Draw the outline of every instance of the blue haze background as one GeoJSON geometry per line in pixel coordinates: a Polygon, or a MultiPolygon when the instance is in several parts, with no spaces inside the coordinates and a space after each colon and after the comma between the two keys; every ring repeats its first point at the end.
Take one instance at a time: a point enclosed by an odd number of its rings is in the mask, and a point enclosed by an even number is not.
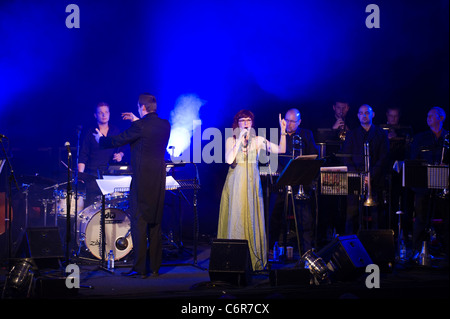
{"type": "MultiPolygon", "coordinates": [[[[322,116],[330,112],[335,99],[344,97],[350,100],[352,117],[360,104],[367,103],[375,108],[375,124],[385,123],[385,108],[394,104],[403,108],[403,121],[412,125],[416,132],[426,129],[426,113],[431,106],[439,105],[448,111],[449,91],[449,2],[444,0],[422,1],[230,1],[127,1],[83,0],[61,1],[1,0],[0,5],[0,133],[7,136],[16,175],[38,174],[57,179],[66,172],[58,160],[64,159],[64,142],[69,141],[73,147],[77,142],[76,127],[82,124],[84,128],[94,123],[93,112],[98,101],[107,101],[111,106],[111,121],[125,130],[129,123],[121,121],[120,112],[135,111],[138,93],[149,92],[157,97],[160,116],[168,119],[178,97],[184,94],[195,94],[205,102],[199,113],[203,128],[216,127],[222,130],[231,126],[233,115],[243,107],[255,112],[257,127],[278,127],[278,114],[292,107],[300,108],[303,120],[302,126],[315,130],[322,116]],[[381,29],[369,29],[365,27],[366,6],[371,3],[379,4],[381,14],[381,29]],[[80,9],[80,29],[66,29],[66,5],[76,3],[80,9]]],[[[199,172],[203,187],[199,195],[200,232],[213,234],[216,229],[220,196],[227,169],[227,164],[199,164],[199,172]]],[[[192,213],[186,212],[188,230],[192,213]]]]}

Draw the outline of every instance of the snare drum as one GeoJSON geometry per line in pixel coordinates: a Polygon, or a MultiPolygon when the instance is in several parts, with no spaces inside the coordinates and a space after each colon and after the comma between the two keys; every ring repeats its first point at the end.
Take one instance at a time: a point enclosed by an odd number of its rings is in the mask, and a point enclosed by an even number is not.
{"type": "MultiPolygon", "coordinates": [[[[126,256],[133,248],[130,230],[130,220],[127,214],[123,211],[116,208],[106,208],[105,211],[105,258],[110,250],[112,250],[114,254],[115,260],[119,260],[126,256]]],[[[100,233],[101,209],[93,204],[82,211],[79,215],[79,241],[81,245],[82,241],[92,255],[101,260],[100,247],[100,233]]]]}

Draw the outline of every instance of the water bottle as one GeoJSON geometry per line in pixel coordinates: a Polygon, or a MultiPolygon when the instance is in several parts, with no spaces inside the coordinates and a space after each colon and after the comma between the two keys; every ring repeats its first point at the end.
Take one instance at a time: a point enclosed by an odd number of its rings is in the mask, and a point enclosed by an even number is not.
{"type": "Polygon", "coordinates": [[[406,245],[405,244],[403,240],[403,238],[400,243],[400,252],[399,257],[401,261],[403,261],[407,259],[406,245]]]}
{"type": "Polygon", "coordinates": [[[278,242],[275,242],[273,250],[273,260],[278,261],[279,259],[279,246],[278,242]]]}
{"type": "Polygon", "coordinates": [[[108,254],[107,265],[107,269],[110,270],[114,270],[114,255],[113,250],[110,250],[108,254]]]}

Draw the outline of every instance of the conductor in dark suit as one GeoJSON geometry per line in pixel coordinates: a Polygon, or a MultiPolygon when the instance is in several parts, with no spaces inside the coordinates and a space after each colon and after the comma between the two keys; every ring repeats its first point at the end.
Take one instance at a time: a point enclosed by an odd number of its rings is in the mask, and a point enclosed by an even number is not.
{"type": "Polygon", "coordinates": [[[123,119],[132,121],[130,128],[118,135],[105,137],[99,131],[94,135],[102,148],[113,148],[128,144],[130,145],[131,161],[133,175],[130,189],[131,231],[135,255],[133,267],[129,272],[122,274],[128,276],[140,276],[145,279],[151,271],[153,277],[158,275],[162,259],[161,225],[164,205],[166,173],[164,157],[170,134],[170,124],[167,120],[159,118],[156,112],[157,106],[155,96],[146,93],[140,95],[137,103],[140,119],[131,113],[122,113],[123,119]],[[149,256],[147,256],[147,237],[149,242],[149,256]]]}

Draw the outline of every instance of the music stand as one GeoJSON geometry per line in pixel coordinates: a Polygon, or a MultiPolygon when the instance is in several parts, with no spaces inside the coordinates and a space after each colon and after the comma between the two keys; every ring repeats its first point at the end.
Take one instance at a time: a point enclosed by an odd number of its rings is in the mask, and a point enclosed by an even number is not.
{"type": "MultiPolygon", "coordinates": [[[[298,231],[298,227],[295,209],[295,204],[292,191],[292,186],[303,185],[307,185],[311,184],[314,178],[315,178],[324,162],[324,160],[319,160],[305,159],[301,157],[297,157],[296,159],[291,159],[280,175],[277,181],[277,186],[286,188],[284,207],[284,228],[286,228],[287,215],[288,213],[289,198],[291,199],[296,231],[298,249],[300,258],[302,256],[300,243],[300,239],[298,231]]],[[[283,244],[285,248],[283,252],[285,259],[286,253],[287,229],[284,229],[283,238],[283,244]]]]}
{"type": "MultiPolygon", "coordinates": [[[[165,264],[161,266],[181,266],[186,265],[195,267],[201,270],[205,270],[206,269],[198,264],[198,251],[199,222],[198,215],[198,192],[201,186],[200,181],[197,165],[195,163],[185,162],[178,163],[166,163],[166,167],[168,168],[184,166],[187,164],[192,164],[195,169],[195,178],[191,179],[180,179],[176,180],[174,174],[166,176],[166,190],[177,190],[179,195],[180,224],[181,226],[181,198],[182,196],[189,205],[192,205],[187,199],[182,190],[193,190],[193,198],[192,203],[194,219],[193,236],[193,263],[187,263],[165,264]]],[[[182,233],[180,230],[179,234],[181,239],[182,233]]],[[[182,244],[180,246],[184,248],[182,244]]]]}
{"type": "Polygon", "coordinates": [[[436,207],[435,206],[432,199],[435,196],[440,196],[437,192],[439,190],[444,190],[448,188],[449,184],[449,165],[432,165],[428,164],[423,160],[408,160],[403,163],[402,186],[411,188],[417,190],[427,190],[429,193],[430,204],[428,206],[426,222],[427,224],[425,230],[429,233],[432,227],[432,220],[434,216],[436,207]]]}

